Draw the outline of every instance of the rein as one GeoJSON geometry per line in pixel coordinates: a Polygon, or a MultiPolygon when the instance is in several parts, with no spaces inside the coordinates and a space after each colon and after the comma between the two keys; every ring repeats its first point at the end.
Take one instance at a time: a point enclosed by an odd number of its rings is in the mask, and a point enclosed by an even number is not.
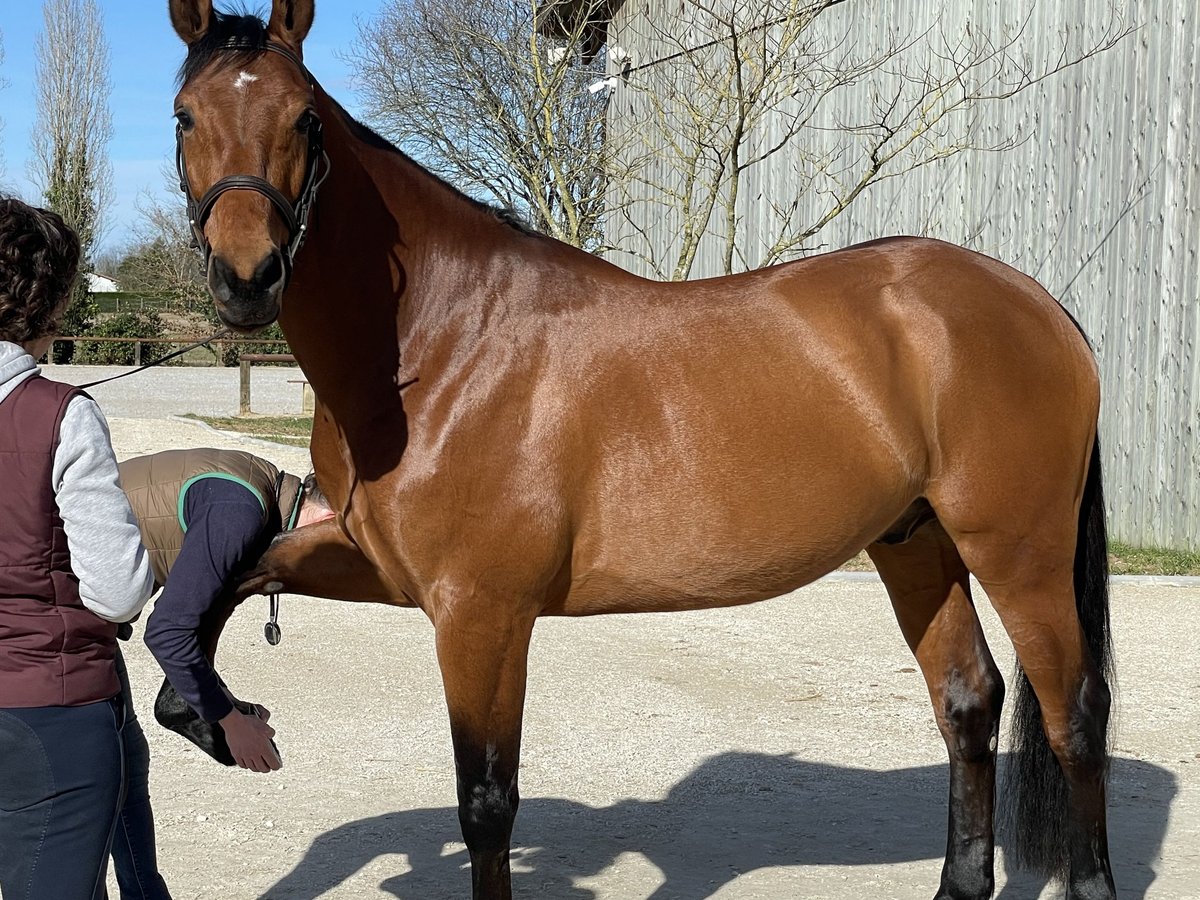
{"type": "MultiPolygon", "coordinates": [[[[264,196],[282,217],[288,229],[288,241],[284,253],[286,277],[290,276],[295,257],[305,240],[310,215],[319,188],[331,172],[331,164],[323,145],[323,130],[321,120],[314,115],[308,131],[307,168],[302,188],[294,204],[277,188],[263,178],[255,175],[237,174],[221,178],[197,201],[188,180],[184,146],[184,133],[181,125],[176,126],[176,159],[180,188],[186,199],[193,248],[199,252],[201,259],[201,275],[207,275],[211,254],[211,246],[204,233],[205,226],[219,197],[230,190],[252,190],[264,196]]],[[[315,80],[298,55],[282,45],[269,42],[262,49],[281,55],[297,66],[313,88],[316,84],[315,80]]],[[[236,41],[225,45],[232,49],[259,50],[236,41]]]]}

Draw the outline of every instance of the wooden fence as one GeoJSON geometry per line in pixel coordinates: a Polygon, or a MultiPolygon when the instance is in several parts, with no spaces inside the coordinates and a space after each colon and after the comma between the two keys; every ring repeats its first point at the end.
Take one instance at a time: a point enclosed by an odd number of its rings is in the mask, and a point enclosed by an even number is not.
{"type": "MultiPolygon", "coordinates": [[[[134,356],[133,365],[142,365],[143,344],[167,344],[184,346],[204,340],[204,336],[159,338],[135,338],[92,336],[57,336],[50,347],[44,361],[47,365],[53,365],[54,353],[54,344],[64,341],[69,342],[125,343],[134,345],[134,356]]],[[[219,338],[210,342],[209,347],[221,348],[218,358],[223,358],[225,347],[244,345],[283,347],[288,346],[286,341],[274,339],[243,339],[219,338]]]]}

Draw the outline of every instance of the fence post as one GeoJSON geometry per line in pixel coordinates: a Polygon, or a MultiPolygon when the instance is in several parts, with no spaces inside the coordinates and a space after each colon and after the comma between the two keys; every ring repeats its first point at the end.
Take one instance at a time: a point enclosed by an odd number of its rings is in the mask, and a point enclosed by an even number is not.
{"type": "Polygon", "coordinates": [[[239,374],[240,382],[239,405],[239,416],[245,416],[250,414],[250,361],[243,359],[239,359],[239,374]]]}
{"type": "Polygon", "coordinates": [[[134,365],[139,367],[142,363],[142,342],[140,341],[135,341],[134,352],[134,365]]]}
{"type": "Polygon", "coordinates": [[[51,342],[46,355],[46,365],[54,365],[54,341],[51,342]]]}

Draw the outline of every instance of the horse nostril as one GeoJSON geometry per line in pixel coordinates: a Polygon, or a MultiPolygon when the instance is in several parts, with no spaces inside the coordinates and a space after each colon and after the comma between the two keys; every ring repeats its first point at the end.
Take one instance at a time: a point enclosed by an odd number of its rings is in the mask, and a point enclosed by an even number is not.
{"type": "Polygon", "coordinates": [[[212,274],[222,282],[228,283],[236,278],[233,268],[220,257],[214,255],[211,259],[212,274]]]}
{"type": "Polygon", "coordinates": [[[272,252],[266,256],[256,269],[252,280],[261,289],[270,288],[283,280],[285,273],[281,255],[277,252],[272,252]]]}
{"type": "Polygon", "coordinates": [[[222,302],[228,301],[231,290],[231,286],[238,281],[234,269],[220,257],[215,255],[211,258],[208,282],[215,297],[222,302]]]}

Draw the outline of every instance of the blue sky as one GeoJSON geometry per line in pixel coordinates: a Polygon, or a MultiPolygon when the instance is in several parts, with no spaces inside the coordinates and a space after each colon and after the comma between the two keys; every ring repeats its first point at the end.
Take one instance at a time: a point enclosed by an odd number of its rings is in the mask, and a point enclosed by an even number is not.
{"type": "MultiPolygon", "coordinates": [[[[137,218],[135,203],[145,189],[162,196],[170,190],[160,173],[163,163],[172,160],[174,136],[172,113],[175,74],[185,49],[170,26],[166,0],[98,0],[111,56],[111,95],[109,104],[113,119],[113,138],[108,151],[113,166],[114,208],[109,212],[102,250],[119,248],[126,244],[137,218]]],[[[41,3],[36,0],[0,0],[0,33],[5,55],[0,69],[0,127],[0,188],[35,203],[41,200],[26,171],[35,117],[35,41],[42,28],[41,3]]],[[[356,112],[356,99],[350,89],[348,66],[336,55],[348,51],[357,34],[356,21],[370,19],[387,0],[317,0],[316,19],[305,46],[305,60],[317,79],[352,112],[356,112]]],[[[217,1],[218,9],[231,8],[231,4],[217,1]]]]}

